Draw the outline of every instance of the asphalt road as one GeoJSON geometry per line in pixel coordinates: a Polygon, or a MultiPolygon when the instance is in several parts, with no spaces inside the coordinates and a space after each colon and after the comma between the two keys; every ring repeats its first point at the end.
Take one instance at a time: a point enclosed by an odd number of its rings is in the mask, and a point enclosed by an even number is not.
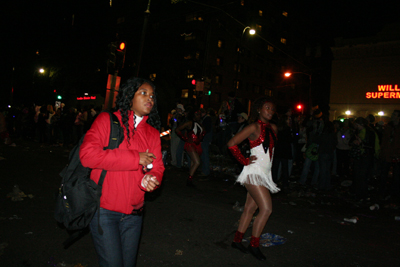
{"type": "MultiPolygon", "coordinates": [[[[234,183],[234,178],[225,172],[217,173],[211,180],[202,182],[194,180],[197,188],[188,188],[185,184],[187,173],[167,166],[162,187],[156,192],[146,195],[146,209],[137,265],[141,267],[148,266],[400,266],[399,252],[400,244],[400,221],[394,220],[399,214],[399,210],[391,207],[370,211],[369,206],[355,206],[340,193],[342,189],[326,194],[310,194],[293,188],[288,192],[273,195],[273,212],[263,232],[278,235],[286,239],[284,244],[261,248],[268,260],[261,262],[230,247],[240,213],[232,208],[238,200],[240,205],[244,204],[246,192],[244,188],[234,183]],[[358,217],[357,223],[345,223],[344,218],[358,217]]],[[[0,266],[97,266],[97,259],[89,233],[66,250],[62,248],[62,243],[68,236],[65,230],[60,229],[53,218],[54,196],[60,182],[59,172],[66,163],[68,154],[65,148],[44,146],[27,140],[15,140],[17,147],[0,145],[0,266]],[[10,194],[15,184],[28,196],[21,201],[12,201],[10,194]]],[[[250,228],[244,237],[251,236],[250,228]]]]}

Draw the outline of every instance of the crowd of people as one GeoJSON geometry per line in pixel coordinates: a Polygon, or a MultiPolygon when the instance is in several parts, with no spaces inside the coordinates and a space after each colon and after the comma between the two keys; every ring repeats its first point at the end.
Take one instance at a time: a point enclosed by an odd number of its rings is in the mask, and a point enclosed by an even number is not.
{"type": "Polygon", "coordinates": [[[15,108],[4,109],[0,112],[4,120],[4,128],[3,132],[7,132],[7,136],[17,138],[23,138],[36,141],[45,145],[70,147],[77,144],[82,135],[90,128],[95,118],[101,112],[101,107],[97,107],[86,105],[82,107],[66,107],[64,103],[59,106],[48,104],[39,105],[23,106],[15,108]]]}
{"type": "MultiPolygon", "coordinates": [[[[340,185],[351,185],[349,195],[357,202],[366,202],[371,198],[386,200],[390,197],[397,204],[400,198],[400,110],[394,110],[389,122],[377,121],[373,115],[349,119],[330,121],[328,114],[315,106],[308,115],[296,114],[289,108],[278,108],[271,99],[258,99],[252,106],[252,110],[249,115],[232,93],[227,101],[223,101],[218,111],[177,104],[168,116],[167,126],[170,130],[170,165],[188,172],[186,183],[187,187],[195,187],[196,182],[211,179],[210,148],[213,144],[218,154],[231,158],[237,165],[236,181],[247,188],[246,203],[231,247],[245,253],[250,253],[259,260],[266,260],[259,248],[259,239],[272,211],[271,193],[288,192],[293,188],[292,184],[321,192],[330,192],[340,185]],[[257,209],[258,214],[253,226],[250,245],[247,249],[240,243],[257,209]],[[377,189],[371,194],[370,187],[373,182],[377,189]]],[[[108,188],[129,186],[131,176],[138,184],[140,193],[133,204],[128,202],[134,199],[126,194],[124,202],[130,205],[119,205],[120,194],[105,193],[108,199],[102,199],[100,212],[105,221],[115,221],[118,226],[121,216],[132,215],[132,221],[125,225],[132,230],[129,234],[133,241],[127,244],[136,251],[140,234],[141,216],[144,192],[156,189],[161,182],[164,169],[159,134],[162,127],[156,106],[155,87],[151,82],[137,78],[127,81],[117,98],[117,115],[122,123],[126,137],[122,144],[123,148],[110,153],[97,145],[108,138],[103,129],[108,125],[104,113],[95,121],[102,109],[88,106],[80,108],[46,105],[22,108],[11,112],[1,111],[0,137],[6,145],[14,144],[10,139],[21,137],[49,145],[74,146],[85,132],[89,132],[82,146],[81,162],[92,168],[106,169],[119,162],[124,169],[120,174],[127,177],[126,185],[109,184],[108,188]],[[154,163],[155,168],[146,174],[140,166],[154,163]],[[129,158],[139,166],[126,165],[129,158]],[[105,156],[95,158],[95,154],[105,156]]],[[[94,234],[94,240],[100,262],[120,261],[134,262],[136,257],[120,258],[115,255],[130,253],[121,246],[116,252],[107,249],[110,238],[118,242],[118,230],[112,225],[104,230],[109,231],[106,236],[94,234]],[[104,251],[110,253],[103,257],[104,251]]],[[[99,222],[95,221],[91,226],[96,233],[99,222]]]]}
{"type": "MultiPolygon", "coordinates": [[[[290,190],[290,181],[322,192],[329,192],[342,183],[351,184],[350,193],[357,201],[364,201],[374,197],[381,199],[390,197],[400,198],[399,170],[400,144],[399,110],[394,111],[389,122],[377,121],[373,115],[369,115],[365,118],[361,117],[330,121],[328,115],[316,106],[311,110],[310,115],[294,114],[291,109],[282,109],[274,115],[272,121],[277,127],[277,139],[274,151],[274,158],[271,170],[274,182],[278,184],[282,191],[290,190]],[[378,194],[372,196],[369,188],[372,184],[378,188],[378,194]]],[[[229,140],[248,125],[249,115],[244,112],[243,108],[233,111],[230,105],[230,101],[223,101],[218,112],[212,109],[206,111],[202,109],[194,111],[192,107],[185,107],[179,103],[171,113],[170,126],[172,130],[170,151],[172,159],[170,164],[181,169],[183,162],[187,161],[191,169],[189,174],[190,184],[193,185],[193,177],[200,166],[197,176],[199,181],[206,180],[210,173],[209,152],[210,143],[218,148],[218,153],[225,156],[230,156],[227,144],[229,140]],[[186,160],[183,156],[186,142],[196,142],[199,148],[197,151],[198,157],[191,156],[186,160]],[[183,132],[184,128],[195,140],[190,141],[183,132]],[[195,137],[193,125],[197,125],[199,136],[195,137]]],[[[243,155],[249,156],[249,143],[246,138],[238,145],[243,155]]]]}

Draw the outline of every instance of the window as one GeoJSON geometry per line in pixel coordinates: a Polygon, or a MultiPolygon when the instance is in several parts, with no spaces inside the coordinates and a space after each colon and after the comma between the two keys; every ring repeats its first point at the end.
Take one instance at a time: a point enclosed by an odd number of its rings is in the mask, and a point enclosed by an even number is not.
{"type": "Polygon", "coordinates": [[[154,74],[150,74],[150,76],[149,76],[151,81],[154,81],[156,78],[156,73],[152,73],[154,74]]]}
{"type": "Polygon", "coordinates": [[[185,41],[188,41],[196,39],[197,38],[193,35],[185,35],[185,41]]]}
{"type": "Polygon", "coordinates": [[[284,12],[283,10],[282,15],[286,17],[288,16],[288,13],[285,11],[284,12]]]}
{"type": "Polygon", "coordinates": [[[195,58],[198,60],[200,57],[200,52],[198,51],[196,51],[195,58]]]}
{"type": "Polygon", "coordinates": [[[240,87],[240,81],[236,80],[234,80],[234,85],[233,83],[234,89],[238,90],[240,87]]]}
{"type": "Polygon", "coordinates": [[[203,21],[203,18],[200,16],[195,15],[197,14],[190,14],[186,16],[186,22],[195,21],[203,21]]]}
{"type": "Polygon", "coordinates": [[[281,43],[286,44],[286,39],[285,38],[281,38],[281,43]]]}
{"type": "Polygon", "coordinates": [[[191,70],[187,70],[187,77],[188,79],[192,79],[194,76],[194,75],[191,70]]]}
{"type": "Polygon", "coordinates": [[[265,90],[265,95],[270,97],[274,96],[272,94],[272,90],[266,89],[265,90]]]}
{"type": "Polygon", "coordinates": [[[261,32],[262,28],[262,26],[258,24],[256,24],[256,32],[261,32]]]}
{"type": "Polygon", "coordinates": [[[242,0],[240,2],[241,6],[244,6],[245,2],[246,1],[242,0]]]}
{"type": "Polygon", "coordinates": [[[268,45],[268,51],[269,51],[273,53],[274,52],[274,48],[272,46],[268,45]]]}
{"type": "Polygon", "coordinates": [[[241,64],[235,63],[234,66],[234,71],[237,72],[241,72],[241,64]]]}
{"type": "Polygon", "coordinates": [[[222,64],[222,58],[218,57],[217,59],[216,57],[216,64],[217,66],[221,66],[222,64]]]}
{"type": "Polygon", "coordinates": [[[223,41],[222,40],[218,40],[217,44],[218,48],[222,48],[223,46],[223,41]]]}
{"type": "Polygon", "coordinates": [[[189,54],[183,57],[185,58],[183,59],[188,60],[192,58],[192,56],[193,55],[189,54]]]}
{"type": "Polygon", "coordinates": [[[263,15],[263,11],[261,10],[259,10],[258,13],[261,18],[263,15]]]}
{"type": "Polygon", "coordinates": [[[215,84],[221,84],[222,82],[222,77],[218,75],[216,75],[215,78],[215,84]]]}

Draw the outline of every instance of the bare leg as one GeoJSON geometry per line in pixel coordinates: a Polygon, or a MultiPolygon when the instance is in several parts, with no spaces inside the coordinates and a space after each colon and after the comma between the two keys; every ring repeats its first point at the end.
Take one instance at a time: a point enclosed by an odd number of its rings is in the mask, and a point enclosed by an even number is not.
{"type": "Polygon", "coordinates": [[[198,154],[195,150],[190,150],[192,151],[187,151],[188,154],[191,160],[191,166],[189,171],[189,175],[192,176],[193,176],[197,169],[200,165],[200,158],[198,154]]]}
{"type": "MultiPolygon", "coordinates": [[[[259,212],[254,222],[252,232],[253,237],[260,237],[261,234],[272,212],[272,202],[269,190],[265,187],[246,184],[246,188],[251,198],[259,208],[259,212]]],[[[250,204],[253,206],[255,204],[250,204]]],[[[246,203],[247,206],[247,200],[246,203]]]]}
{"type": "Polygon", "coordinates": [[[248,191],[246,201],[243,212],[241,216],[238,228],[238,231],[242,233],[245,233],[252,219],[253,215],[257,209],[258,207],[256,203],[251,196],[249,192],[248,191]]]}

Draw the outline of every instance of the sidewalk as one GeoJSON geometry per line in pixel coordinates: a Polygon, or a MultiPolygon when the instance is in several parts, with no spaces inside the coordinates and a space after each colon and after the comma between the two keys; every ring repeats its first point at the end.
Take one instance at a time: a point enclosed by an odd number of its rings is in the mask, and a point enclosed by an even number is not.
{"type": "MultiPolygon", "coordinates": [[[[196,188],[185,187],[187,173],[167,166],[163,183],[159,190],[146,195],[146,210],[137,266],[141,267],[148,266],[399,266],[399,222],[393,218],[399,215],[399,210],[382,208],[372,211],[367,207],[356,207],[337,195],[318,195],[294,190],[287,193],[273,194],[273,212],[263,233],[272,233],[286,238],[286,243],[261,249],[268,259],[264,263],[229,247],[241,213],[233,209],[236,202],[243,206],[247,191],[241,186],[234,183],[234,177],[222,171],[208,181],[200,182],[195,178],[196,188]],[[358,217],[357,223],[345,222],[344,218],[358,217]]],[[[0,166],[1,183],[0,188],[0,266],[64,266],[97,266],[96,256],[89,233],[67,250],[62,249],[62,243],[67,237],[67,232],[58,228],[53,218],[54,196],[60,182],[59,172],[66,163],[68,154],[63,147],[49,147],[28,141],[15,140],[17,147],[0,146],[0,166]],[[22,201],[13,201],[7,195],[12,191],[15,184],[27,195],[32,194],[34,198],[24,197],[22,201]]],[[[246,232],[245,237],[250,236],[251,228],[246,232]]]]}

